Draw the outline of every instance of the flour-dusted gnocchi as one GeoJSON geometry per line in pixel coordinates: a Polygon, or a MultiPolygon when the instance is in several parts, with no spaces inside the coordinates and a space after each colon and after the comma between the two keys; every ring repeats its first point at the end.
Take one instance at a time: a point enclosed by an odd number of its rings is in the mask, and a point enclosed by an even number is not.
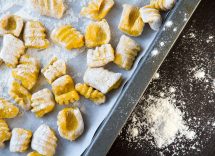
{"type": "Polygon", "coordinates": [[[176,2],[176,0],[150,0],[150,5],[154,8],[160,10],[165,11],[169,10],[173,8],[176,2]]]}
{"type": "Polygon", "coordinates": [[[91,86],[96,89],[100,91],[105,94],[109,92],[110,90],[118,88],[120,85],[122,80],[122,76],[121,73],[115,73],[107,70],[103,68],[88,68],[85,73],[84,76],[84,81],[87,85],[91,86]]]}
{"type": "Polygon", "coordinates": [[[39,126],[37,130],[34,132],[33,137],[31,144],[32,149],[43,155],[48,156],[52,156],[56,153],[55,152],[57,145],[57,137],[55,136],[55,132],[48,126],[44,124],[40,126],[39,126]]]}
{"type": "Polygon", "coordinates": [[[141,35],[142,32],[144,27],[144,23],[141,18],[140,16],[139,9],[138,7],[127,4],[124,4],[123,6],[123,10],[118,28],[124,33],[131,36],[137,36],[141,35]]]}
{"type": "Polygon", "coordinates": [[[32,109],[31,111],[35,113],[37,117],[41,117],[50,112],[54,109],[55,103],[54,98],[50,90],[48,89],[43,89],[33,94],[31,99],[32,103],[31,102],[32,109]]]}
{"type": "Polygon", "coordinates": [[[141,50],[140,45],[130,38],[124,35],[121,37],[116,49],[115,59],[114,62],[120,67],[127,70],[130,70],[133,64],[138,53],[141,50]]]}
{"type": "Polygon", "coordinates": [[[9,94],[14,100],[16,102],[20,105],[23,109],[28,110],[31,108],[31,93],[18,82],[19,81],[14,80],[11,85],[9,92],[9,94]]]}
{"type": "Polygon", "coordinates": [[[0,21],[0,36],[1,36],[5,34],[11,34],[17,37],[19,36],[21,32],[23,27],[23,23],[24,23],[22,18],[16,15],[7,15],[3,17],[0,21]]]}
{"type": "Polygon", "coordinates": [[[6,34],[5,36],[4,34],[3,41],[3,45],[0,55],[0,60],[1,58],[8,67],[12,67],[12,68],[16,67],[21,56],[22,55],[25,53],[25,47],[23,42],[19,39],[10,34],[6,34]]]}
{"type": "Polygon", "coordinates": [[[35,151],[32,152],[28,153],[28,155],[26,156],[45,156],[35,151]]]}
{"type": "Polygon", "coordinates": [[[151,7],[152,6],[148,5],[143,7],[140,9],[140,14],[142,19],[144,23],[149,23],[149,24],[151,28],[152,29],[156,31],[158,31],[161,26],[162,22],[162,18],[160,14],[159,10],[156,9],[151,7]]]}
{"type": "Polygon", "coordinates": [[[84,84],[78,83],[77,85],[76,83],[75,89],[82,95],[86,98],[91,100],[97,104],[100,104],[104,103],[106,98],[104,94],[97,90],[91,87],[86,84],[84,84]]]}
{"type": "Polygon", "coordinates": [[[0,119],[3,118],[14,118],[18,115],[19,111],[19,108],[17,107],[13,104],[6,100],[2,98],[0,98],[0,119]]]}
{"type": "Polygon", "coordinates": [[[44,49],[48,47],[49,46],[49,42],[47,38],[46,40],[46,34],[45,32],[46,30],[42,23],[38,21],[27,21],[25,25],[23,36],[25,44],[26,47],[31,48],[44,49]]]}
{"type": "Polygon", "coordinates": [[[111,45],[109,44],[105,44],[100,47],[96,47],[96,49],[95,50],[91,49],[88,50],[87,55],[87,66],[90,67],[100,67],[105,65],[114,60],[114,51],[111,45]]]}
{"type": "Polygon", "coordinates": [[[51,39],[56,43],[69,50],[76,48],[80,48],[84,46],[84,36],[78,31],[70,25],[64,25],[54,29],[51,34],[51,39]]]}
{"type": "Polygon", "coordinates": [[[34,9],[42,15],[48,16],[60,19],[63,15],[65,10],[64,0],[30,0],[30,4],[31,4],[33,9],[34,9]]]}
{"type": "Polygon", "coordinates": [[[74,83],[72,77],[68,75],[65,75],[55,80],[52,84],[52,89],[55,96],[55,99],[57,103],[61,105],[66,104],[66,105],[70,103],[72,103],[78,100],[79,100],[79,96],[77,92],[74,87],[74,83]]]}
{"type": "Polygon", "coordinates": [[[73,141],[75,140],[83,133],[84,129],[84,124],[82,116],[80,111],[79,108],[75,107],[71,108],[65,108],[58,113],[57,119],[58,130],[60,134],[60,136],[68,140],[73,141]]]}
{"type": "Polygon", "coordinates": [[[101,46],[101,45],[109,43],[110,39],[111,39],[111,35],[110,28],[106,20],[104,19],[98,22],[92,22],[87,26],[86,30],[85,39],[85,43],[88,48],[96,47],[97,46],[101,46]]]}
{"type": "Polygon", "coordinates": [[[14,128],[12,131],[12,136],[10,142],[10,151],[13,152],[24,152],[29,148],[30,140],[31,142],[32,132],[30,130],[26,130],[21,128],[14,128]]]}
{"type": "Polygon", "coordinates": [[[41,71],[46,79],[47,79],[48,83],[50,84],[55,80],[60,77],[66,74],[66,64],[64,60],[60,59],[56,58],[58,57],[53,57],[51,60],[41,71]]]}
{"type": "Polygon", "coordinates": [[[113,6],[114,5],[114,1],[112,0],[92,0],[89,2],[87,7],[83,7],[81,11],[81,15],[82,15],[95,20],[101,20],[106,16],[113,6]]]}
{"type": "Polygon", "coordinates": [[[10,140],[11,136],[11,133],[9,128],[6,122],[7,121],[5,121],[1,119],[0,120],[0,149],[4,147],[4,142],[10,140]]]}
{"type": "Polygon", "coordinates": [[[13,78],[20,81],[23,87],[24,87],[29,90],[31,90],[33,88],[37,81],[39,73],[40,66],[38,61],[34,58],[29,56],[30,55],[24,55],[20,58],[19,65],[18,63],[17,67],[12,70],[12,74],[13,78]]]}

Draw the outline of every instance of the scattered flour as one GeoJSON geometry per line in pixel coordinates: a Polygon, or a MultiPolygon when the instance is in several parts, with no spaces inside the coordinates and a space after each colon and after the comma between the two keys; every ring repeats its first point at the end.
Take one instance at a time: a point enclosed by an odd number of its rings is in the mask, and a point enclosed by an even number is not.
{"type": "Polygon", "coordinates": [[[158,55],[159,53],[160,52],[156,49],[154,49],[153,51],[152,49],[151,55],[152,57],[158,55]]]}
{"type": "Polygon", "coordinates": [[[164,42],[160,42],[160,46],[162,47],[166,44],[164,42]]]}
{"type": "Polygon", "coordinates": [[[165,25],[165,26],[170,28],[173,24],[173,22],[171,21],[167,21],[165,25]]]}
{"type": "Polygon", "coordinates": [[[204,79],[206,74],[205,75],[205,70],[204,69],[200,69],[195,71],[195,67],[194,70],[194,78],[198,80],[204,79]]]}

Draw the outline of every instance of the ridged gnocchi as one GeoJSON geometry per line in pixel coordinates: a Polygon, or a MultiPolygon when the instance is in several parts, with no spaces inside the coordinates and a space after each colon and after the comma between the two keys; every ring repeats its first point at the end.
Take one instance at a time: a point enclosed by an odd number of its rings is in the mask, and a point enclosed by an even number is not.
{"type": "Polygon", "coordinates": [[[28,155],[26,156],[43,156],[43,155],[35,151],[28,153],[28,155]]]}
{"type": "Polygon", "coordinates": [[[48,16],[60,19],[63,15],[65,10],[64,1],[65,0],[31,0],[31,2],[32,8],[33,8],[42,15],[48,16]]]}
{"type": "Polygon", "coordinates": [[[144,23],[149,23],[149,24],[151,28],[152,29],[156,31],[158,31],[161,26],[162,22],[162,18],[160,14],[159,10],[156,9],[151,7],[152,6],[148,5],[143,7],[140,9],[140,14],[142,19],[144,23]]]}
{"type": "Polygon", "coordinates": [[[0,149],[4,147],[4,142],[10,140],[11,136],[11,133],[9,128],[6,122],[7,121],[5,121],[1,119],[0,120],[0,149]]]}
{"type": "Polygon", "coordinates": [[[10,151],[13,152],[25,152],[29,147],[30,141],[31,143],[32,132],[30,130],[26,130],[21,128],[14,128],[12,131],[12,136],[10,142],[10,151]]]}
{"type": "Polygon", "coordinates": [[[54,109],[55,103],[54,98],[50,90],[48,89],[43,89],[33,94],[31,99],[32,103],[31,104],[32,108],[31,111],[36,114],[37,117],[42,117],[46,114],[50,112],[54,109]]]}
{"type": "Polygon", "coordinates": [[[109,42],[111,38],[110,28],[106,20],[104,19],[98,22],[92,22],[87,26],[86,30],[85,39],[85,43],[88,48],[96,47],[97,46],[101,46],[101,45],[109,43],[109,42]]]}
{"type": "Polygon", "coordinates": [[[81,11],[81,15],[82,15],[95,20],[101,20],[106,16],[113,6],[114,5],[114,1],[112,0],[92,0],[89,2],[87,7],[83,7],[81,11]]]}
{"type": "Polygon", "coordinates": [[[75,85],[75,89],[79,92],[78,93],[82,95],[86,98],[91,100],[95,103],[97,104],[101,104],[104,103],[106,98],[104,94],[97,90],[91,87],[84,83],[84,84],[79,83],[75,85]]]}
{"type": "Polygon", "coordinates": [[[54,29],[51,34],[51,39],[56,43],[69,50],[76,48],[80,48],[84,46],[84,36],[78,31],[70,25],[64,25],[54,29]]]}
{"type": "Polygon", "coordinates": [[[176,2],[176,0],[150,0],[150,5],[154,8],[160,10],[165,11],[169,10],[173,8],[176,2]]]}
{"type": "Polygon", "coordinates": [[[144,27],[144,23],[141,18],[140,15],[139,8],[128,4],[124,4],[123,6],[123,10],[118,28],[124,33],[131,36],[137,36],[141,35],[142,32],[144,27]]]}
{"type": "Polygon", "coordinates": [[[100,91],[105,94],[109,92],[110,90],[118,88],[120,85],[122,80],[122,76],[121,73],[115,73],[107,70],[103,68],[88,68],[85,73],[83,78],[85,83],[90,86],[91,86],[96,89],[100,91]]]}
{"type": "Polygon", "coordinates": [[[115,59],[114,62],[120,67],[127,70],[130,70],[133,65],[133,64],[138,53],[141,50],[140,45],[130,38],[124,35],[122,35],[116,49],[115,59]]]}
{"type": "Polygon", "coordinates": [[[31,144],[31,148],[41,154],[47,156],[52,156],[56,153],[55,152],[57,145],[57,137],[55,136],[55,132],[48,126],[44,124],[40,126],[39,126],[37,130],[34,132],[33,137],[31,144]]]}
{"type": "Polygon", "coordinates": [[[55,80],[52,84],[52,90],[55,96],[55,99],[58,104],[63,105],[63,104],[68,105],[66,104],[72,103],[78,100],[79,100],[79,96],[77,92],[74,87],[74,83],[72,77],[68,75],[65,75],[55,80]]]}
{"type": "Polygon", "coordinates": [[[50,84],[55,80],[60,77],[66,74],[66,64],[64,60],[60,59],[56,58],[58,57],[53,57],[51,60],[41,71],[46,79],[47,79],[48,83],[50,84]]]}
{"type": "Polygon", "coordinates": [[[5,36],[4,34],[3,40],[3,44],[2,49],[0,55],[0,59],[2,59],[7,66],[10,67],[15,68],[18,63],[19,60],[22,54],[23,55],[25,52],[25,47],[23,42],[19,39],[10,34],[6,34],[5,36]],[[12,42],[12,46],[11,44],[12,42]]]}
{"type": "Polygon", "coordinates": [[[2,98],[0,98],[0,119],[3,118],[14,118],[18,115],[19,111],[19,108],[14,105],[8,101],[2,98]]]}
{"type": "Polygon", "coordinates": [[[19,65],[18,63],[17,67],[12,70],[12,74],[13,78],[21,82],[22,86],[29,90],[31,90],[33,88],[37,81],[39,73],[40,66],[38,61],[34,58],[29,56],[30,55],[24,55],[20,58],[19,65]]]}
{"type": "Polygon", "coordinates": [[[9,94],[14,100],[16,102],[20,105],[23,109],[28,110],[31,108],[31,93],[18,82],[19,81],[14,80],[11,85],[9,92],[9,94]]]}
{"type": "Polygon", "coordinates": [[[57,119],[58,130],[60,134],[60,136],[68,140],[73,141],[75,140],[83,133],[84,129],[84,124],[82,116],[80,111],[79,108],[75,107],[73,108],[65,108],[58,113],[57,119]]]}
{"type": "Polygon", "coordinates": [[[95,50],[91,49],[88,50],[87,55],[87,66],[90,67],[100,67],[105,65],[114,60],[114,51],[111,45],[110,44],[106,44],[99,47],[95,47],[97,48],[95,50]]]}
{"type": "Polygon", "coordinates": [[[26,47],[31,48],[44,49],[48,47],[50,43],[49,42],[47,38],[46,40],[46,34],[45,32],[46,30],[42,23],[38,21],[27,21],[25,25],[23,36],[23,37],[25,44],[26,47]]]}
{"type": "Polygon", "coordinates": [[[17,37],[19,36],[21,32],[23,27],[23,23],[24,23],[22,18],[16,15],[7,15],[3,17],[0,21],[0,36],[3,36],[5,34],[11,34],[17,37]]]}

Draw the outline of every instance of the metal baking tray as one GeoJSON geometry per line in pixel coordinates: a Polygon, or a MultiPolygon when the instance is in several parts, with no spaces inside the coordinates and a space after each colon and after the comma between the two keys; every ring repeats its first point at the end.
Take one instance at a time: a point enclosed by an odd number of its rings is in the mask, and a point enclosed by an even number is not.
{"type": "Polygon", "coordinates": [[[123,91],[109,114],[100,126],[94,136],[92,141],[90,145],[83,154],[85,156],[101,156],[106,155],[123,126],[127,120],[132,111],[135,107],[151,80],[154,74],[158,69],[174,44],[178,37],[190,18],[197,7],[201,0],[178,0],[173,10],[168,13],[165,19],[163,26],[157,34],[154,40],[151,45],[146,52],[145,56],[141,60],[131,79],[127,83],[124,87],[123,91]],[[159,53],[154,56],[150,53],[155,49],[157,49],[159,53]],[[167,21],[171,21],[173,22],[171,27],[167,27],[167,21]]]}

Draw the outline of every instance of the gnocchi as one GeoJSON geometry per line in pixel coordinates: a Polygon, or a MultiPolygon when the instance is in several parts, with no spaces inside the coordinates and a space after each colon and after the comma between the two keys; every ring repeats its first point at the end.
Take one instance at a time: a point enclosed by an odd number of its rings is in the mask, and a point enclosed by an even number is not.
{"type": "Polygon", "coordinates": [[[4,142],[10,140],[11,136],[11,133],[9,128],[5,120],[0,119],[0,149],[4,147],[4,142]]]}
{"type": "Polygon", "coordinates": [[[44,156],[39,153],[35,151],[28,153],[28,155],[26,156],[44,156]]]}
{"type": "Polygon", "coordinates": [[[3,118],[14,118],[18,115],[19,111],[19,108],[14,105],[8,101],[2,98],[0,98],[0,119],[3,118]]]}
{"type": "Polygon", "coordinates": [[[173,8],[176,2],[176,0],[150,0],[150,5],[154,8],[160,10],[165,11],[169,10],[173,8]]]}

